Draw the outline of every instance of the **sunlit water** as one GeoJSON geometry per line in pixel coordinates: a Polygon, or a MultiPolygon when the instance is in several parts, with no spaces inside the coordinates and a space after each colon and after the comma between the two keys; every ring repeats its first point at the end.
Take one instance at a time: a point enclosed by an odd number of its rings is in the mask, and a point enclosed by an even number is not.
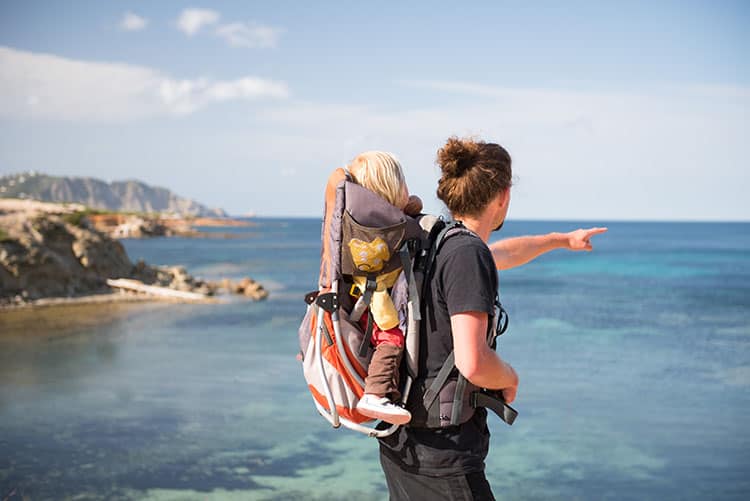
{"type": "MultiPolygon", "coordinates": [[[[315,220],[260,220],[258,227],[233,229],[241,238],[125,240],[131,259],[143,258],[154,264],[183,264],[192,274],[211,279],[253,277],[271,289],[269,301],[254,303],[236,299],[225,304],[171,304],[159,303],[83,306],[0,313],[0,499],[32,499],[387,499],[387,493],[378,463],[376,441],[347,430],[334,430],[315,412],[298,364],[296,330],[304,308],[302,295],[316,286],[320,223],[315,220]]],[[[651,224],[617,223],[595,241],[595,253],[554,252],[522,268],[500,273],[501,294],[512,321],[499,349],[520,373],[519,418],[511,428],[491,416],[492,439],[486,472],[499,499],[627,500],[748,499],[750,488],[750,224],[651,224]]],[[[508,222],[504,235],[575,229],[577,223],[508,222]]]]}

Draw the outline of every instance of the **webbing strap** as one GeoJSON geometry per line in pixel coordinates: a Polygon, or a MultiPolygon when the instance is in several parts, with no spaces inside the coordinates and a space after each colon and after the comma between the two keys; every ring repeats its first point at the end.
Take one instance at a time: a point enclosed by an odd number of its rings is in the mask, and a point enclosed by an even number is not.
{"type": "Polygon", "coordinates": [[[500,392],[475,391],[471,395],[471,406],[475,408],[480,407],[484,407],[494,412],[505,422],[509,425],[512,425],[519,413],[505,402],[500,392]]]}
{"type": "MultiPolygon", "coordinates": [[[[374,322],[371,310],[368,315],[367,325],[362,342],[359,349],[359,357],[366,357],[371,343],[374,322]]],[[[374,275],[368,275],[367,278],[365,290],[362,299],[366,307],[370,306],[373,294],[377,287],[376,279],[374,275]]]]}
{"type": "Polygon", "coordinates": [[[452,408],[450,425],[459,425],[463,407],[463,397],[467,384],[467,380],[463,375],[459,374],[455,390],[452,408]]]}
{"type": "Polygon", "coordinates": [[[451,352],[442,365],[440,370],[430,386],[424,393],[423,402],[426,409],[429,409],[450,375],[454,368],[455,356],[454,350],[451,352]]]}
{"type": "MultiPolygon", "coordinates": [[[[439,232],[435,238],[434,242],[431,246],[429,254],[426,263],[425,269],[425,273],[430,273],[433,264],[437,253],[444,239],[448,232],[457,227],[461,227],[461,224],[457,222],[453,221],[446,224],[439,232]]],[[[425,283],[426,284],[430,281],[426,280],[425,283]]]]}
{"type": "Polygon", "coordinates": [[[360,346],[359,352],[359,356],[363,358],[367,356],[367,355],[372,337],[374,321],[373,320],[373,316],[371,313],[368,315],[366,328],[362,342],[360,346]]]}
{"type": "Polygon", "coordinates": [[[497,338],[503,334],[507,329],[509,321],[509,317],[506,311],[500,302],[498,297],[496,295],[495,301],[496,315],[493,319],[494,324],[494,328],[492,329],[488,338],[488,344],[492,349],[496,349],[497,338]]]}
{"type": "Polygon", "coordinates": [[[408,286],[409,301],[413,303],[413,312],[414,320],[421,320],[421,314],[420,310],[421,306],[418,288],[416,283],[416,279],[413,272],[411,264],[411,258],[407,242],[402,247],[399,253],[405,278],[407,280],[408,286]]]}
{"type": "MultiPolygon", "coordinates": [[[[452,350],[441,367],[436,377],[423,396],[423,402],[426,409],[429,409],[455,367],[455,354],[452,350]]],[[[435,238],[434,243],[431,247],[426,263],[425,270],[425,279],[423,283],[423,287],[426,291],[430,286],[430,281],[428,277],[430,276],[437,252],[445,239],[452,230],[462,227],[461,223],[453,221],[444,226],[439,232],[435,238]]]]}
{"type": "MultiPolygon", "coordinates": [[[[432,270],[438,251],[446,239],[461,232],[471,233],[470,230],[466,229],[461,222],[456,221],[452,221],[445,224],[442,229],[438,232],[430,249],[425,265],[425,277],[422,286],[422,292],[424,297],[431,297],[431,278],[432,270]]],[[[432,311],[429,317],[430,323],[430,329],[435,330],[435,325],[436,321],[434,313],[432,311]]]]}

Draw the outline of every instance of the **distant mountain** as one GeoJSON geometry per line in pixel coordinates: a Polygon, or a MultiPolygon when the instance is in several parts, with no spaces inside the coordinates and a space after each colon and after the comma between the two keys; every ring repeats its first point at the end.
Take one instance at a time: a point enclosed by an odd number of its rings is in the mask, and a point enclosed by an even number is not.
{"type": "Polygon", "coordinates": [[[67,202],[80,203],[93,208],[117,211],[175,213],[183,215],[208,216],[224,216],[228,215],[221,209],[212,209],[192,200],[178,196],[164,188],[151,186],[136,180],[115,181],[110,183],[94,178],[58,177],[31,172],[19,174],[13,174],[0,177],[0,198],[24,198],[56,203],[67,202]]]}

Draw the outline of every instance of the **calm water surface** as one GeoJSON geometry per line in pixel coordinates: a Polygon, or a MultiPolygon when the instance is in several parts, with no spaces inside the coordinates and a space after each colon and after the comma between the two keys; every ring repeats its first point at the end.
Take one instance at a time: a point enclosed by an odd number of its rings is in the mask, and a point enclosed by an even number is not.
{"type": "MultiPolygon", "coordinates": [[[[182,264],[193,274],[207,279],[254,277],[272,291],[268,301],[257,303],[240,300],[208,305],[155,303],[64,307],[0,313],[0,499],[334,499],[387,499],[374,440],[343,430],[332,430],[314,410],[297,361],[296,329],[304,309],[302,294],[314,288],[318,264],[320,223],[316,220],[261,219],[257,227],[232,229],[239,238],[124,240],[129,256],[156,264],[182,264]]],[[[750,224],[675,224],[613,223],[608,234],[596,238],[594,254],[556,251],[522,268],[500,273],[501,293],[512,323],[499,348],[520,374],[521,386],[515,406],[521,414],[512,428],[491,417],[492,440],[487,474],[499,499],[643,500],[746,499],[750,496],[750,280],[750,224]]],[[[508,222],[504,236],[575,229],[580,223],[508,222]]]]}

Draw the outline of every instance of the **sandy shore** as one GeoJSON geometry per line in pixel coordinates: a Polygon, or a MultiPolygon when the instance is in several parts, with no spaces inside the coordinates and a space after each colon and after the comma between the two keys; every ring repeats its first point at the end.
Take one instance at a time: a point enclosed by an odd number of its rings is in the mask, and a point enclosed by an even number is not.
{"type": "Polygon", "coordinates": [[[176,305],[165,301],[128,300],[103,301],[102,300],[88,300],[74,301],[52,302],[0,310],[0,337],[5,341],[14,338],[25,340],[36,337],[57,337],[80,332],[86,329],[98,329],[113,322],[120,322],[156,311],[158,315],[168,314],[168,308],[172,308],[176,305]]]}
{"type": "Polygon", "coordinates": [[[161,297],[143,294],[135,294],[120,292],[113,292],[71,297],[52,297],[39,299],[20,303],[4,304],[0,304],[0,312],[24,309],[47,307],[105,304],[122,303],[182,303],[215,304],[228,302],[228,298],[224,298],[220,296],[214,296],[192,300],[161,297]]]}

